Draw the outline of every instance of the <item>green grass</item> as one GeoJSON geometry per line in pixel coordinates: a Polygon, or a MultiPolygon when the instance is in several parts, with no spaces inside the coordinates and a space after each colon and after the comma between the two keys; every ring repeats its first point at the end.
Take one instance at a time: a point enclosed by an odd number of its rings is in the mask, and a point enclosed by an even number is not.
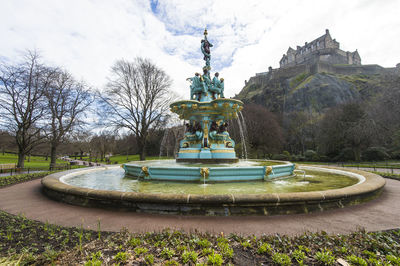
{"type": "Polygon", "coordinates": [[[383,172],[371,171],[367,171],[378,175],[379,175],[383,177],[397,180],[400,180],[400,174],[394,174],[383,172]]]}
{"type": "MultiPolygon", "coordinates": [[[[47,161],[45,157],[37,156],[32,156],[30,157],[30,161],[28,163],[28,156],[27,156],[24,164],[24,168],[47,169],[49,168],[50,164],[50,158],[49,156],[47,161]]],[[[3,156],[3,153],[0,153],[0,164],[17,164],[18,160],[18,156],[19,155],[15,154],[5,153],[3,156]]],[[[64,164],[68,165],[68,163],[62,160],[57,159],[56,163],[59,164],[64,164]]]]}
{"type": "Polygon", "coordinates": [[[350,167],[371,168],[375,168],[373,167],[379,168],[400,169],[400,161],[390,161],[370,162],[362,162],[358,163],[350,162],[323,162],[303,161],[292,161],[290,162],[301,164],[305,164],[326,165],[339,166],[350,167]]]}
{"type": "Polygon", "coordinates": [[[370,162],[352,163],[344,163],[344,166],[347,167],[353,167],[372,168],[387,168],[392,169],[390,168],[396,169],[400,169],[400,162],[396,161],[383,161],[381,162],[370,162]]]}
{"type": "MultiPolygon", "coordinates": [[[[110,163],[113,164],[120,164],[132,161],[139,161],[139,155],[115,155],[110,157],[110,163]]],[[[169,157],[161,156],[163,157],[155,156],[146,156],[146,160],[150,160],[169,159],[174,159],[173,157],[169,157]]],[[[82,157],[82,160],[89,161],[89,157],[82,157]]],[[[94,161],[96,159],[92,157],[90,161],[94,161]]],[[[106,161],[102,161],[98,160],[98,162],[104,162],[106,161]]]]}

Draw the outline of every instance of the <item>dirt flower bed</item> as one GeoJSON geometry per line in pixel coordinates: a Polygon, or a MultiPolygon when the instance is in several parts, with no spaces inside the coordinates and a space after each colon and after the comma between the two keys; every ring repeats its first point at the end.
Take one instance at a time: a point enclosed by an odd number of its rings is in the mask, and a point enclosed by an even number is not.
{"type": "Polygon", "coordinates": [[[223,234],[215,235],[166,230],[158,233],[132,234],[125,230],[115,233],[101,231],[101,225],[99,221],[98,231],[85,230],[81,228],[67,228],[34,221],[27,219],[22,216],[15,216],[0,211],[0,256],[16,263],[23,265],[151,265],[252,265],[270,264],[281,265],[334,265],[344,261],[354,265],[400,265],[400,230],[392,230],[380,232],[369,232],[361,231],[347,235],[330,235],[324,232],[316,233],[307,233],[303,235],[292,237],[278,235],[255,237],[257,236],[245,237],[234,235],[227,236],[223,234]]]}
{"type": "Polygon", "coordinates": [[[32,173],[26,174],[22,174],[10,176],[1,176],[0,179],[0,188],[3,187],[12,185],[36,179],[42,178],[52,173],[54,173],[54,171],[47,171],[45,172],[32,173]]]}

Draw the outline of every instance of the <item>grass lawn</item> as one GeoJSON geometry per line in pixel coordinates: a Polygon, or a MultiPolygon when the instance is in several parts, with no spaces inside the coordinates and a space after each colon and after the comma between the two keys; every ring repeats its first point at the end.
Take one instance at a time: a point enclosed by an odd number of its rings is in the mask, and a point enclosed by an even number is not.
{"type": "Polygon", "coordinates": [[[393,174],[384,172],[372,171],[367,171],[378,175],[379,175],[386,178],[398,180],[400,181],[400,174],[393,174]]]}
{"type": "Polygon", "coordinates": [[[387,168],[400,169],[400,162],[398,161],[382,161],[378,162],[369,162],[351,163],[344,163],[344,166],[347,167],[354,167],[373,168],[387,168]]]}
{"type": "MultiPolygon", "coordinates": [[[[47,161],[45,157],[36,156],[32,156],[31,155],[29,163],[28,161],[28,157],[27,155],[24,166],[26,168],[48,169],[50,165],[50,158],[49,156],[47,161]]],[[[17,154],[13,154],[7,153],[4,154],[0,153],[0,164],[17,164],[18,160],[18,158],[17,154]]],[[[63,164],[68,165],[68,162],[62,161],[64,160],[59,160],[57,159],[56,163],[59,164],[63,164]]]]}
{"type": "MultiPolygon", "coordinates": [[[[139,155],[113,155],[115,156],[111,156],[110,159],[111,164],[120,164],[132,161],[139,161],[139,155]]],[[[161,156],[163,157],[155,156],[146,156],[146,160],[173,159],[175,159],[173,157],[169,157],[161,156]]],[[[82,157],[82,160],[89,161],[89,157],[82,157]]],[[[92,161],[96,160],[94,159],[96,158],[91,158],[92,161]]],[[[76,158],[79,159],[80,157],[76,158]]]]}
{"type": "Polygon", "coordinates": [[[304,164],[325,165],[339,166],[350,167],[371,168],[387,168],[400,169],[400,161],[396,161],[395,160],[391,161],[387,161],[369,162],[323,162],[303,161],[292,161],[293,163],[304,164]]]}

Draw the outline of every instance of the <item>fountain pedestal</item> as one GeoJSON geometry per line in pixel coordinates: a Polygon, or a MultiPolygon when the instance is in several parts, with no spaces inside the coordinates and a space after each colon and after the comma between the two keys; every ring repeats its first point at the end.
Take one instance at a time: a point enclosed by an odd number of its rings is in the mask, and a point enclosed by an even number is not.
{"type": "Polygon", "coordinates": [[[180,119],[189,121],[186,125],[186,132],[183,140],[181,140],[177,159],[178,162],[185,162],[230,163],[238,161],[234,148],[236,143],[231,139],[227,129],[227,120],[237,118],[237,113],[241,111],[243,107],[243,102],[233,99],[219,98],[214,100],[204,97],[204,101],[188,100],[175,102],[171,104],[171,111],[178,114],[180,119]]]}

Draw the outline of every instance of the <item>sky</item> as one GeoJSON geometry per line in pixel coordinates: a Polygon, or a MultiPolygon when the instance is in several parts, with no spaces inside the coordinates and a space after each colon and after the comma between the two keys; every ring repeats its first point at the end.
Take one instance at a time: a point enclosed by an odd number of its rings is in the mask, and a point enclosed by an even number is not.
{"type": "Polygon", "coordinates": [[[0,0],[0,60],[7,63],[16,63],[27,50],[38,50],[46,64],[63,67],[77,78],[85,81],[94,88],[102,90],[107,82],[112,66],[118,59],[133,60],[137,57],[148,58],[167,73],[173,81],[171,89],[184,98],[189,98],[189,84],[186,79],[201,71],[204,63],[200,49],[200,42],[203,37],[204,27],[208,29],[208,39],[214,45],[211,49],[211,75],[218,71],[225,81],[225,96],[232,97],[242,89],[245,81],[259,72],[266,72],[269,66],[278,68],[280,59],[290,46],[294,48],[325,34],[325,29],[329,29],[331,36],[339,42],[342,50],[351,51],[358,49],[363,64],[378,64],[385,67],[393,67],[400,62],[400,0],[317,0],[293,0],[289,1],[253,0],[240,1],[228,0],[171,0],[167,1],[113,0],[0,0]]]}

